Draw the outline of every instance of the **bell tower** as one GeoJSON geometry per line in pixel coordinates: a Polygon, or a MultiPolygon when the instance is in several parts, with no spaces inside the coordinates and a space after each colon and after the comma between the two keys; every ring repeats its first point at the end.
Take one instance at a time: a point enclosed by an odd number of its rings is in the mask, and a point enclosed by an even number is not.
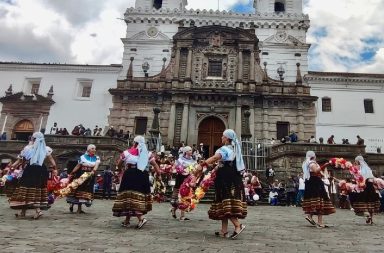
{"type": "Polygon", "coordinates": [[[148,9],[174,9],[183,10],[187,4],[187,0],[136,0],[135,4],[135,8],[148,9]]]}
{"type": "Polygon", "coordinates": [[[300,0],[254,0],[254,7],[256,11],[256,13],[292,13],[301,14],[303,10],[302,6],[304,1],[300,0]]]}

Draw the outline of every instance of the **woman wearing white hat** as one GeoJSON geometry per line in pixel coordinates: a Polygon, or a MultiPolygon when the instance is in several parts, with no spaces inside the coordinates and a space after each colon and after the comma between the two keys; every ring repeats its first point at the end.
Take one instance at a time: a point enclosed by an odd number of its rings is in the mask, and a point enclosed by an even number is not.
{"type": "Polygon", "coordinates": [[[305,218],[308,222],[315,226],[319,228],[323,228],[328,227],[323,224],[323,215],[328,215],[336,212],[336,211],[325,189],[324,183],[322,180],[321,168],[316,161],[316,154],[312,151],[308,151],[306,154],[306,158],[302,165],[303,172],[303,176],[305,181],[305,185],[304,198],[302,203],[302,207],[304,211],[307,215],[305,218]],[[313,215],[315,215],[319,218],[317,224],[313,219],[313,215]]]}
{"type": "Polygon", "coordinates": [[[147,219],[143,216],[152,210],[152,198],[150,188],[149,174],[148,169],[149,171],[148,163],[150,162],[153,167],[156,171],[158,177],[160,174],[159,168],[154,159],[151,159],[145,143],[145,138],[142,136],[136,136],[134,139],[134,146],[122,153],[117,163],[117,167],[125,163],[125,170],[120,185],[118,194],[112,209],[113,215],[119,217],[124,216],[126,217],[125,221],[120,224],[124,227],[128,227],[130,224],[130,218],[133,216],[137,217],[138,221],[136,228],[140,229],[147,223],[147,219]]]}
{"type": "Polygon", "coordinates": [[[245,167],[242,155],[240,142],[235,133],[232,129],[228,129],[223,132],[222,141],[223,146],[216,151],[215,155],[207,159],[202,165],[197,167],[197,171],[201,171],[203,166],[211,165],[218,161],[219,165],[216,176],[215,183],[215,200],[208,212],[209,218],[215,220],[221,220],[221,231],[215,233],[216,236],[224,237],[229,237],[233,239],[237,238],[240,233],[245,229],[245,225],[240,223],[238,219],[244,219],[247,215],[247,206],[245,196],[245,192],[242,180],[242,174],[245,170],[245,167]],[[234,230],[232,234],[228,236],[228,221],[229,219],[234,226],[234,230]]]}
{"type": "MultiPolygon", "coordinates": [[[[190,146],[186,146],[182,148],[182,153],[179,157],[175,162],[174,166],[174,170],[176,170],[177,174],[176,176],[175,185],[173,189],[171,203],[172,208],[171,209],[172,217],[176,219],[177,218],[176,211],[179,207],[178,199],[179,191],[180,187],[184,181],[189,175],[192,172],[187,169],[191,166],[193,166],[197,163],[195,159],[193,159],[192,153],[192,149],[190,146]]],[[[190,219],[185,217],[185,211],[183,210],[179,210],[181,211],[180,218],[178,218],[182,221],[186,221],[190,219]]]]}
{"type": "Polygon", "coordinates": [[[46,146],[43,133],[35,132],[32,137],[30,145],[26,146],[21,153],[18,160],[12,165],[15,167],[24,162],[28,164],[24,169],[18,185],[9,200],[11,209],[20,209],[21,213],[15,215],[22,218],[26,216],[26,209],[35,209],[36,213],[33,218],[36,219],[40,218],[43,214],[41,210],[49,209],[47,188],[48,172],[47,167],[43,164],[47,157],[51,164],[55,169],[56,163],[51,155],[52,149],[46,146]]]}
{"type": "Polygon", "coordinates": [[[371,169],[366,162],[362,156],[357,156],[355,159],[355,164],[359,167],[360,175],[364,178],[365,184],[364,190],[356,194],[355,200],[353,203],[353,207],[356,215],[366,215],[366,224],[373,224],[373,217],[374,213],[379,213],[380,205],[380,195],[376,191],[374,185],[374,177],[371,169]]]}
{"type": "Polygon", "coordinates": [[[95,175],[94,175],[98,168],[100,163],[100,156],[95,155],[96,151],[96,146],[92,144],[87,146],[87,150],[79,159],[78,163],[75,167],[70,174],[70,176],[76,179],[86,172],[94,173],[86,180],[73,192],[68,195],[66,200],[70,205],[69,209],[72,214],[74,205],[78,205],[77,213],[80,214],[86,213],[82,209],[83,203],[86,207],[90,207],[94,198],[94,193],[95,175]]]}

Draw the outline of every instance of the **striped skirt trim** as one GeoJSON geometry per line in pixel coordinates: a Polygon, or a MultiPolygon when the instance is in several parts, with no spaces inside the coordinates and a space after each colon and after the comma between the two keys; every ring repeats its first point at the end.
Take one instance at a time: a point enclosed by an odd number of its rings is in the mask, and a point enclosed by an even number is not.
{"type": "Polygon", "coordinates": [[[48,203],[48,196],[47,189],[45,188],[32,188],[21,186],[17,187],[12,195],[9,200],[10,206],[13,209],[34,209],[39,208],[45,210],[50,208],[50,205],[48,203]]]}
{"type": "Polygon", "coordinates": [[[380,201],[369,202],[365,202],[355,201],[357,202],[353,202],[352,207],[353,207],[356,214],[359,215],[364,213],[365,212],[375,213],[379,213],[380,207],[380,201]]]}
{"type": "Polygon", "coordinates": [[[68,195],[66,201],[70,204],[84,204],[88,207],[90,207],[92,204],[93,199],[94,201],[94,194],[86,191],[76,191],[68,195]]]}
{"type": "Polygon", "coordinates": [[[145,214],[152,210],[152,196],[149,194],[144,194],[139,192],[133,191],[129,191],[119,192],[113,206],[112,210],[114,216],[139,215],[145,214]]]}
{"type": "Polygon", "coordinates": [[[321,197],[318,197],[314,198],[304,199],[302,203],[302,207],[304,211],[306,214],[317,215],[328,215],[336,212],[336,210],[331,201],[327,199],[319,198],[321,197]]]}
{"type": "Polygon", "coordinates": [[[234,199],[226,199],[219,203],[213,203],[210,208],[208,212],[209,218],[213,220],[221,220],[229,218],[235,218],[244,219],[247,215],[247,203],[240,200],[234,199]]]}

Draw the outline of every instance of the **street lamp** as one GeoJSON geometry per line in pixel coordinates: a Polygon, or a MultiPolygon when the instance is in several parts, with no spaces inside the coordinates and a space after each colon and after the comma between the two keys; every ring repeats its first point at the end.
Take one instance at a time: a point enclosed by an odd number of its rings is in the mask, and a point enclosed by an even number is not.
{"type": "Polygon", "coordinates": [[[145,78],[144,87],[146,90],[146,80],[148,76],[148,71],[150,67],[150,66],[148,62],[144,62],[142,65],[142,69],[144,73],[145,78]]]}

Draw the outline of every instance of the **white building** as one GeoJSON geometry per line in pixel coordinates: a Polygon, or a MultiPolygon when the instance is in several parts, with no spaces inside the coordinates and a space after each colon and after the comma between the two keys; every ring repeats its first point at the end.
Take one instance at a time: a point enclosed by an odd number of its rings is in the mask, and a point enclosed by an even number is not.
{"type": "Polygon", "coordinates": [[[316,127],[316,134],[317,139],[323,136],[325,143],[331,135],[335,135],[335,142],[341,144],[343,138],[348,139],[351,144],[356,144],[358,135],[365,140],[366,148],[366,152],[376,152],[378,147],[384,148],[384,102],[383,98],[384,94],[384,74],[370,74],[319,72],[309,72],[305,79],[311,87],[311,94],[318,97],[316,105],[317,110],[316,127]]]}
{"type": "Polygon", "coordinates": [[[97,125],[103,128],[108,127],[107,117],[109,113],[109,109],[112,105],[112,98],[108,91],[109,87],[114,87],[119,73],[121,70],[121,65],[100,65],[96,66],[90,65],[42,64],[7,63],[0,63],[0,71],[2,92],[7,91],[7,96],[3,97],[0,106],[1,113],[0,126],[3,132],[7,132],[9,139],[15,132],[22,131],[32,132],[46,127],[48,134],[50,128],[56,121],[59,128],[66,128],[70,133],[75,125],[81,124],[92,129],[97,125]],[[51,97],[54,102],[46,109],[39,101],[49,93],[51,88],[53,92],[46,97],[51,97]],[[24,107],[20,101],[25,101],[31,98],[31,103],[24,107]],[[24,96],[18,97],[17,95],[22,92],[24,96]],[[36,96],[34,94],[42,95],[42,97],[36,96]]]}

